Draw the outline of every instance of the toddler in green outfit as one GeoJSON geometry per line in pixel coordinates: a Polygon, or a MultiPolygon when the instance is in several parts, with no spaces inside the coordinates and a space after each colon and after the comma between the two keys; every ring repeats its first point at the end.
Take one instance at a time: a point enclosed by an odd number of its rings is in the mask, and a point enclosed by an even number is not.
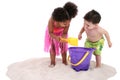
{"type": "Polygon", "coordinates": [[[103,36],[104,34],[106,38],[108,43],[108,46],[111,47],[112,45],[109,34],[107,31],[98,25],[101,19],[101,15],[96,11],[94,10],[92,10],[87,13],[86,14],[84,17],[84,23],[82,29],[81,29],[79,34],[78,37],[79,41],[82,37],[82,34],[85,30],[87,37],[87,38],[85,42],[85,47],[90,48],[95,48],[96,50],[95,49],[94,54],[96,58],[96,67],[101,67],[101,52],[104,44],[104,40],[103,36]]]}

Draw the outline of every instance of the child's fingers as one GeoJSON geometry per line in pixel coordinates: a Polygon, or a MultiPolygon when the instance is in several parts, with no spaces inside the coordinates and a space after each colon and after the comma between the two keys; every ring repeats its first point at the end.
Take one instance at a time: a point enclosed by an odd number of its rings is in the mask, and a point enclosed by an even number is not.
{"type": "Polygon", "coordinates": [[[60,37],[60,42],[68,42],[67,39],[60,37]]]}

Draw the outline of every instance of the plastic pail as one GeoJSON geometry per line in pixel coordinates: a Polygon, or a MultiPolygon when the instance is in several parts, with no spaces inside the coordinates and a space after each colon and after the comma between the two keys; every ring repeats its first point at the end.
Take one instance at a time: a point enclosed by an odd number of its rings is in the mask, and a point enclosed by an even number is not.
{"type": "Polygon", "coordinates": [[[71,64],[71,66],[74,70],[78,71],[82,70],[86,70],[85,71],[89,69],[90,64],[91,56],[95,49],[93,48],[77,47],[70,47],[69,50],[69,55],[68,59],[71,64]]]}

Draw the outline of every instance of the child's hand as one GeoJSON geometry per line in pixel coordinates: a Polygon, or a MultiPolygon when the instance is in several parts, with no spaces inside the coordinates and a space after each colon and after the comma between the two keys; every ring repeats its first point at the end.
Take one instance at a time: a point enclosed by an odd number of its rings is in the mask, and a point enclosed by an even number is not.
{"type": "Polygon", "coordinates": [[[58,41],[60,41],[60,37],[58,37],[54,38],[58,41]]]}
{"type": "Polygon", "coordinates": [[[110,42],[108,42],[108,46],[111,48],[112,47],[112,43],[110,42]]]}
{"type": "Polygon", "coordinates": [[[60,37],[60,42],[66,42],[67,43],[68,42],[66,38],[64,38],[60,37]]]}
{"type": "Polygon", "coordinates": [[[78,36],[79,41],[80,40],[82,39],[82,35],[80,33],[78,36]]]}

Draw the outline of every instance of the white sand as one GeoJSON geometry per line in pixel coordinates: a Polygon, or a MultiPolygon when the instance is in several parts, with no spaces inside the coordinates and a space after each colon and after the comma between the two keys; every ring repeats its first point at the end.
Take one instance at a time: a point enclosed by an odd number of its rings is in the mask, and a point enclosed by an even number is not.
{"type": "Polygon", "coordinates": [[[8,67],[7,76],[12,80],[106,80],[111,77],[115,75],[116,74],[116,70],[112,67],[104,64],[103,63],[101,68],[94,69],[96,68],[94,68],[95,66],[95,62],[91,61],[90,69],[87,71],[81,71],[77,72],[73,70],[70,66],[70,65],[65,66],[65,65],[61,63],[61,59],[56,59],[57,64],[56,65],[54,68],[49,68],[48,66],[50,62],[49,58],[41,58],[39,59],[31,59],[19,62],[15,62],[17,63],[12,64],[8,67]]]}

